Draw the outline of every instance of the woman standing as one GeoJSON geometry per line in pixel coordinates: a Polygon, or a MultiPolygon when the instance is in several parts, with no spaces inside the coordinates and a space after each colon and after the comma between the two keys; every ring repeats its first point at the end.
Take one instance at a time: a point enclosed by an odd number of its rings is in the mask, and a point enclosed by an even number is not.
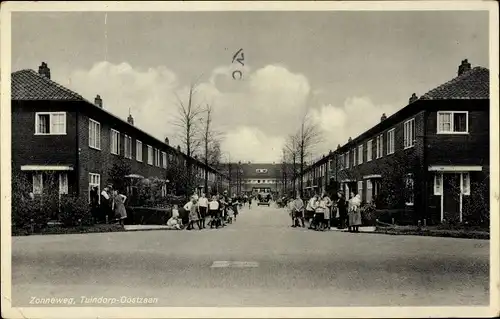
{"type": "Polygon", "coordinates": [[[352,197],[349,201],[349,231],[352,232],[359,232],[359,227],[361,224],[361,213],[360,209],[361,203],[361,198],[359,194],[358,193],[355,197],[351,192],[352,197]]]}
{"type": "Polygon", "coordinates": [[[214,195],[209,203],[209,213],[210,219],[209,224],[211,229],[212,228],[215,226],[217,228],[219,227],[218,222],[219,206],[219,202],[217,201],[217,197],[214,195]]]}
{"type": "Polygon", "coordinates": [[[125,195],[119,194],[117,190],[116,190],[112,193],[114,194],[113,199],[113,210],[117,219],[118,219],[121,226],[125,225],[124,224],[124,221],[127,217],[127,215],[125,207],[125,202],[127,198],[125,195]]]}
{"type": "Polygon", "coordinates": [[[327,207],[324,198],[320,198],[316,207],[315,212],[315,222],[316,230],[324,231],[324,223],[326,212],[327,207]]]}
{"type": "Polygon", "coordinates": [[[345,227],[347,216],[347,210],[346,201],[344,197],[344,195],[342,191],[338,191],[337,207],[337,211],[338,225],[337,225],[339,229],[344,229],[345,227]]]}

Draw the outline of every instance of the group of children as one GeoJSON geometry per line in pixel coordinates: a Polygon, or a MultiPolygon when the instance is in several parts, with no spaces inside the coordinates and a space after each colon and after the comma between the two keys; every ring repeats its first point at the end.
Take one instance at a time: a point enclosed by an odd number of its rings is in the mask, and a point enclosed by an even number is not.
{"type": "MultiPolygon", "coordinates": [[[[203,194],[199,197],[196,195],[191,196],[191,200],[182,207],[188,214],[189,218],[185,229],[188,230],[194,229],[196,224],[199,230],[209,227],[218,229],[217,228],[226,226],[237,219],[239,202],[236,198],[230,198],[226,191],[221,195],[213,195],[210,200],[203,194]]],[[[172,229],[183,229],[184,226],[180,217],[178,206],[174,205],[172,212],[172,216],[167,222],[167,226],[172,229]]]]}
{"type": "Polygon", "coordinates": [[[361,197],[352,193],[350,199],[346,202],[343,192],[339,191],[337,194],[337,199],[333,201],[324,193],[320,196],[317,194],[310,198],[304,208],[304,203],[298,194],[295,199],[290,199],[287,205],[291,215],[293,224],[292,227],[305,227],[305,221],[309,221],[309,229],[321,231],[329,229],[335,225],[340,229],[344,229],[347,223],[349,232],[359,232],[359,226],[362,224],[360,206],[361,207],[361,197]]]}

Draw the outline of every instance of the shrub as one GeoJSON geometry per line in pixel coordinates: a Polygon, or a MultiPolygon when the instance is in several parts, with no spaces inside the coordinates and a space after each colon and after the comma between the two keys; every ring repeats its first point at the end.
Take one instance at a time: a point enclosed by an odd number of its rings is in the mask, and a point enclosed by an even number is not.
{"type": "Polygon", "coordinates": [[[25,175],[14,175],[12,178],[12,195],[11,199],[12,203],[11,220],[13,229],[30,229],[32,224],[37,228],[43,227],[48,222],[50,211],[44,205],[43,196],[37,195],[33,200],[30,196],[31,186],[25,175]]]}
{"type": "Polygon", "coordinates": [[[126,224],[135,224],[142,225],[140,224],[155,225],[164,225],[168,220],[171,216],[172,212],[172,208],[163,209],[165,208],[134,207],[127,207],[127,217],[126,224]]]}
{"type": "Polygon", "coordinates": [[[61,201],[61,212],[59,218],[65,227],[70,227],[80,225],[92,225],[92,216],[90,206],[84,199],[78,197],[68,196],[64,196],[61,201]]]}
{"type": "Polygon", "coordinates": [[[367,203],[361,207],[361,213],[363,225],[371,226],[375,226],[376,225],[377,213],[375,205],[371,203],[367,203]]]}

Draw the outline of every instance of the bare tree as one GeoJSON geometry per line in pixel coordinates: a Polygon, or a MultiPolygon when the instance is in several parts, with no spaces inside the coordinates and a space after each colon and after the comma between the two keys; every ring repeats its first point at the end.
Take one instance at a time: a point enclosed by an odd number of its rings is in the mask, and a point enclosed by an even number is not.
{"type": "MultiPolygon", "coordinates": [[[[205,166],[216,166],[220,161],[220,136],[221,134],[213,129],[213,109],[211,104],[207,104],[204,110],[204,117],[202,120],[203,124],[203,128],[201,134],[201,143],[203,147],[203,157],[205,166]]],[[[208,170],[205,170],[205,181],[204,185],[205,193],[209,192],[208,191],[208,170]]]]}
{"type": "Polygon", "coordinates": [[[304,170],[307,157],[311,156],[315,146],[322,141],[322,136],[321,132],[315,124],[311,119],[308,113],[303,117],[301,122],[300,127],[296,134],[292,138],[295,142],[297,147],[299,164],[300,164],[300,180],[299,185],[301,197],[304,195],[303,178],[304,170]]]}
{"type": "Polygon", "coordinates": [[[197,82],[190,85],[188,95],[187,102],[182,100],[176,93],[176,95],[178,102],[178,108],[172,124],[179,128],[178,135],[186,151],[186,155],[188,155],[187,168],[188,184],[188,188],[191,188],[192,184],[192,165],[191,160],[199,149],[200,144],[200,140],[198,137],[200,130],[201,117],[204,110],[202,107],[194,102],[194,98],[196,93],[197,82]]]}
{"type": "Polygon", "coordinates": [[[298,176],[298,158],[299,150],[297,140],[297,135],[290,135],[287,140],[285,145],[283,148],[283,162],[282,169],[284,173],[284,178],[285,190],[288,181],[291,181],[292,185],[293,196],[297,195],[296,194],[295,181],[298,176]]]}

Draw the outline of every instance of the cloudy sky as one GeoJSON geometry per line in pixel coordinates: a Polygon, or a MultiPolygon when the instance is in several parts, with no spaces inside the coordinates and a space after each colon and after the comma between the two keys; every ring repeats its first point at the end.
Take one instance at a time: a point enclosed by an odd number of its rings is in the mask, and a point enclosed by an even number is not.
{"type": "Polygon", "coordinates": [[[280,161],[283,144],[287,136],[296,130],[304,114],[308,112],[323,133],[323,140],[314,152],[319,155],[356,136],[379,121],[382,113],[389,115],[406,105],[412,93],[422,94],[454,77],[461,60],[467,58],[472,65],[488,67],[488,13],[479,12],[329,12],[121,12],[12,13],[12,70],[37,69],[41,61],[48,63],[54,80],[76,91],[91,101],[97,93],[101,95],[106,109],[126,120],[130,108],[138,126],[161,140],[167,135],[174,144],[179,144],[172,118],[178,109],[176,95],[186,100],[187,87],[197,79],[199,83],[195,103],[213,105],[216,129],[224,133],[222,148],[231,160],[262,162],[280,161]],[[233,56],[241,47],[244,52],[244,68],[232,62],[233,56]],[[232,80],[231,73],[240,69],[244,75],[241,81],[232,80]]]}

